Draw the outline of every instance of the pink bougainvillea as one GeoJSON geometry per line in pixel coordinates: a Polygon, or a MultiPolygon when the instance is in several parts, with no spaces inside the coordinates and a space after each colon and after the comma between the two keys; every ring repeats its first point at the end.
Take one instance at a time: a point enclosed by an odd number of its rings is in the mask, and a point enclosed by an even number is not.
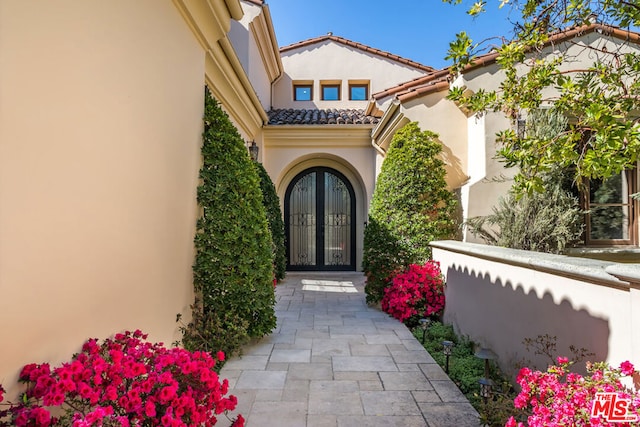
{"type": "Polygon", "coordinates": [[[588,376],[583,376],[569,371],[570,364],[567,358],[558,357],[556,365],[550,366],[546,372],[534,371],[528,368],[522,368],[516,380],[522,389],[514,401],[514,406],[519,409],[524,409],[530,414],[525,422],[518,422],[512,416],[504,427],[520,427],[567,426],[584,427],[588,426],[601,427],[607,426],[626,427],[640,425],[640,394],[626,387],[620,380],[625,377],[631,377],[635,371],[631,362],[624,362],[616,369],[603,362],[587,364],[588,376]],[[606,398],[616,400],[623,405],[613,406],[614,402],[597,398],[599,394],[606,398]],[[637,421],[622,421],[623,417],[637,418],[637,421]],[[599,406],[594,409],[597,400],[599,406]],[[613,421],[615,415],[618,419],[613,421]]]}
{"type": "MultiPolygon", "coordinates": [[[[192,352],[178,348],[166,348],[161,344],[154,344],[146,341],[147,336],[139,330],[116,335],[100,344],[94,339],[88,340],[83,346],[81,352],[73,356],[71,361],[54,368],[47,363],[25,365],[20,375],[20,381],[28,385],[21,402],[7,404],[7,409],[0,409],[0,426],[34,427],[67,426],[79,427],[102,426],[161,426],[165,427],[200,426],[213,426],[217,420],[216,416],[236,408],[237,400],[233,395],[225,397],[228,391],[228,381],[220,379],[214,368],[217,362],[224,360],[224,353],[218,352],[216,360],[207,352],[192,352]]],[[[233,423],[233,427],[243,427],[244,421],[240,414],[233,423]]],[[[4,392],[0,386],[0,402],[4,392]]]]}
{"type": "Polygon", "coordinates": [[[444,282],[438,263],[434,261],[430,261],[422,265],[412,264],[403,272],[394,277],[391,285],[385,289],[381,304],[382,310],[399,320],[404,322],[414,316],[427,317],[440,314],[444,309],[445,304],[444,287],[444,282]]]}

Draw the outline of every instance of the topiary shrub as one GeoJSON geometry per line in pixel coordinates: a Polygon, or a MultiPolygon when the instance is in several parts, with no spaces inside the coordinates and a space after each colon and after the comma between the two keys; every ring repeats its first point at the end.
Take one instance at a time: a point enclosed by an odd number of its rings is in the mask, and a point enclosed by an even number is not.
{"type": "Polygon", "coordinates": [[[198,220],[195,240],[196,256],[193,268],[195,289],[197,297],[192,322],[183,328],[183,344],[188,349],[221,350],[228,354],[237,353],[240,345],[251,337],[263,336],[275,328],[276,322],[274,309],[275,301],[273,282],[272,238],[269,230],[257,172],[250,159],[241,137],[225,113],[206,89],[202,155],[203,163],[200,173],[201,184],[198,188],[197,199],[201,209],[201,216],[198,220]]]}
{"type": "Polygon", "coordinates": [[[280,201],[273,183],[262,163],[254,162],[260,178],[260,186],[263,198],[263,202],[266,212],[268,222],[272,237],[272,248],[274,260],[274,267],[275,279],[279,281],[285,277],[286,267],[285,232],[284,223],[280,206],[280,201]]]}
{"type": "Polygon", "coordinates": [[[380,301],[386,288],[394,275],[403,270],[410,264],[423,264],[431,258],[430,242],[454,237],[457,229],[456,212],[456,201],[452,192],[447,189],[444,164],[439,157],[441,146],[434,132],[420,130],[417,123],[412,122],[400,129],[394,136],[378,177],[370,208],[369,220],[364,232],[363,269],[367,277],[366,287],[367,301],[373,303],[380,301]]]}

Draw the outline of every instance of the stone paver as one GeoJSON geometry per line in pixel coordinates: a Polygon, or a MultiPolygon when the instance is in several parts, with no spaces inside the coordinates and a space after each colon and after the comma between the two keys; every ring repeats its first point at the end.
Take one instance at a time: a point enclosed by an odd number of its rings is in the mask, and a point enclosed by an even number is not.
{"type": "MultiPolygon", "coordinates": [[[[428,353],[404,325],[377,309],[366,305],[364,290],[364,276],[360,273],[290,273],[276,289],[278,326],[272,334],[244,348],[242,357],[233,358],[223,367],[220,376],[229,380],[230,392],[238,397],[238,408],[228,415],[233,419],[238,412],[246,418],[246,427],[401,427],[479,427],[478,414],[428,353]],[[314,284],[303,290],[303,281],[314,284]],[[352,285],[358,292],[344,290],[352,285]]],[[[225,417],[218,417],[218,425],[227,426],[225,417]]]]}

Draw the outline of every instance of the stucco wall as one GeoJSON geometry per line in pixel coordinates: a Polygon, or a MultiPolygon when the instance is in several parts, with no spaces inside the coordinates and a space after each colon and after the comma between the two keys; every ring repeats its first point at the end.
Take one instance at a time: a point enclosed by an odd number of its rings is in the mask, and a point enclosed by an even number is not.
{"type": "Polygon", "coordinates": [[[375,56],[358,49],[352,48],[333,41],[326,41],[283,53],[281,58],[286,73],[274,86],[274,108],[354,108],[365,109],[369,100],[359,101],[349,101],[348,90],[348,81],[361,79],[370,81],[369,95],[426,74],[426,72],[412,68],[397,62],[375,56]],[[340,101],[321,101],[320,80],[342,80],[342,96],[340,101]],[[293,80],[314,80],[313,92],[314,96],[314,101],[293,101],[293,80]]]}
{"type": "MultiPolygon", "coordinates": [[[[617,266],[613,263],[451,241],[433,242],[433,258],[439,262],[446,279],[446,305],[444,321],[453,324],[457,330],[482,346],[490,348],[498,355],[501,366],[508,372],[515,373],[517,363],[530,359],[537,368],[545,368],[549,360],[527,351],[522,342],[525,338],[534,338],[546,334],[557,337],[557,356],[572,357],[569,346],[583,347],[594,353],[588,360],[595,361],[608,361],[616,366],[625,359],[638,363],[638,319],[633,313],[637,310],[637,287],[616,273],[617,266]]],[[[636,276],[640,272],[636,266],[636,276]]]]}
{"type": "Polygon", "coordinates": [[[402,104],[403,113],[409,120],[418,122],[421,129],[437,133],[442,146],[441,158],[445,162],[446,180],[449,188],[456,189],[461,187],[468,179],[468,164],[466,136],[467,138],[466,116],[456,105],[446,99],[447,91],[441,91],[408,103],[402,104]]]}
{"type": "Polygon", "coordinates": [[[269,110],[271,102],[271,86],[256,40],[249,27],[252,21],[257,20],[262,12],[262,7],[246,2],[242,2],[244,15],[240,21],[231,21],[231,28],[228,36],[239,59],[245,72],[250,80],[264,110],[269,110]]]}
{"type": "Polygon", "coordinates": [[[103,338],[122,330],[139,328],[149,333],[151,339],[169,344],[178,337],[174,316],[185,311],[192,300],[193,239],[197,209],[195,199],[200,153],[203,102],[204,56],[200,46],[171,1],[141,0],[29,2],[21,0],[0,1],[0,268],[0,382],[10,387],[22,365],[31,362],[57,362],[69,358],[87,337],[103,338]]]}

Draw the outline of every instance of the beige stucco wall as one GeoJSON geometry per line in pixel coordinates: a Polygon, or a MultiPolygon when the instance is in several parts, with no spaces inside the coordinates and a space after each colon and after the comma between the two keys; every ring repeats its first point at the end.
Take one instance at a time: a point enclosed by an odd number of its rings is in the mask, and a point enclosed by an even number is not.
{"type": "Polygon", "coordinates": [[[370,80],[369,95],[426,74],[426,72],[332,41],[329,40],[282,53],[282,62],[286,73],[274,86],[274,108],[353,108],[362,109],[366,108],[368,101],[349,101],[348,86],[349,80],[370,80]],[[321,101],[320,80],[341,80],[341,101],[321,101]],[[297,80],[314,80],[313,96],[314,101],[293,101],[293,83],[297,80]]]}
{"type": "Polygon", "coordinates": [[[265,68],[257,42],[250,28],[250,24],[255,20],[259,19],[262,12],[262,7],[246,1],[242,3],[244,15],[240,21],[231,21],[231,27],[228,36],[242,66],[249,79],[264,110],[269,110],[271,101],[271,82],[265,68]]]}
{"type": "Polygon", "coordinates": [[[410,121],[418,123],[421,130],[428,130],[437,133],[442,146],[441,158],[445,162],[446,180],[449,188],[454,189],[460,188],[468,179],[467,138],[467,119],[465,114],[453,103],[445,98],[449,91],[442,91],[402,104],[401,108],[403,113],[410,121]]]}
{"type": "Polygon", "coordinates": [[[197,213],[195,198],[200,155],[203,101],[204,59],[203,50],[171,1],[139,0],[30,2],[22,0],[5,0],[0,3],[0,258],[0,381],[10,388],[21,366],[30,362],[59,362],[69,358],[87,337],[103,338],[122,330],[139,328],[149,333],[151,339],[169,344],[178,337],[174,316],[186,310],[192,299],[193,238],[197,213]]]}

